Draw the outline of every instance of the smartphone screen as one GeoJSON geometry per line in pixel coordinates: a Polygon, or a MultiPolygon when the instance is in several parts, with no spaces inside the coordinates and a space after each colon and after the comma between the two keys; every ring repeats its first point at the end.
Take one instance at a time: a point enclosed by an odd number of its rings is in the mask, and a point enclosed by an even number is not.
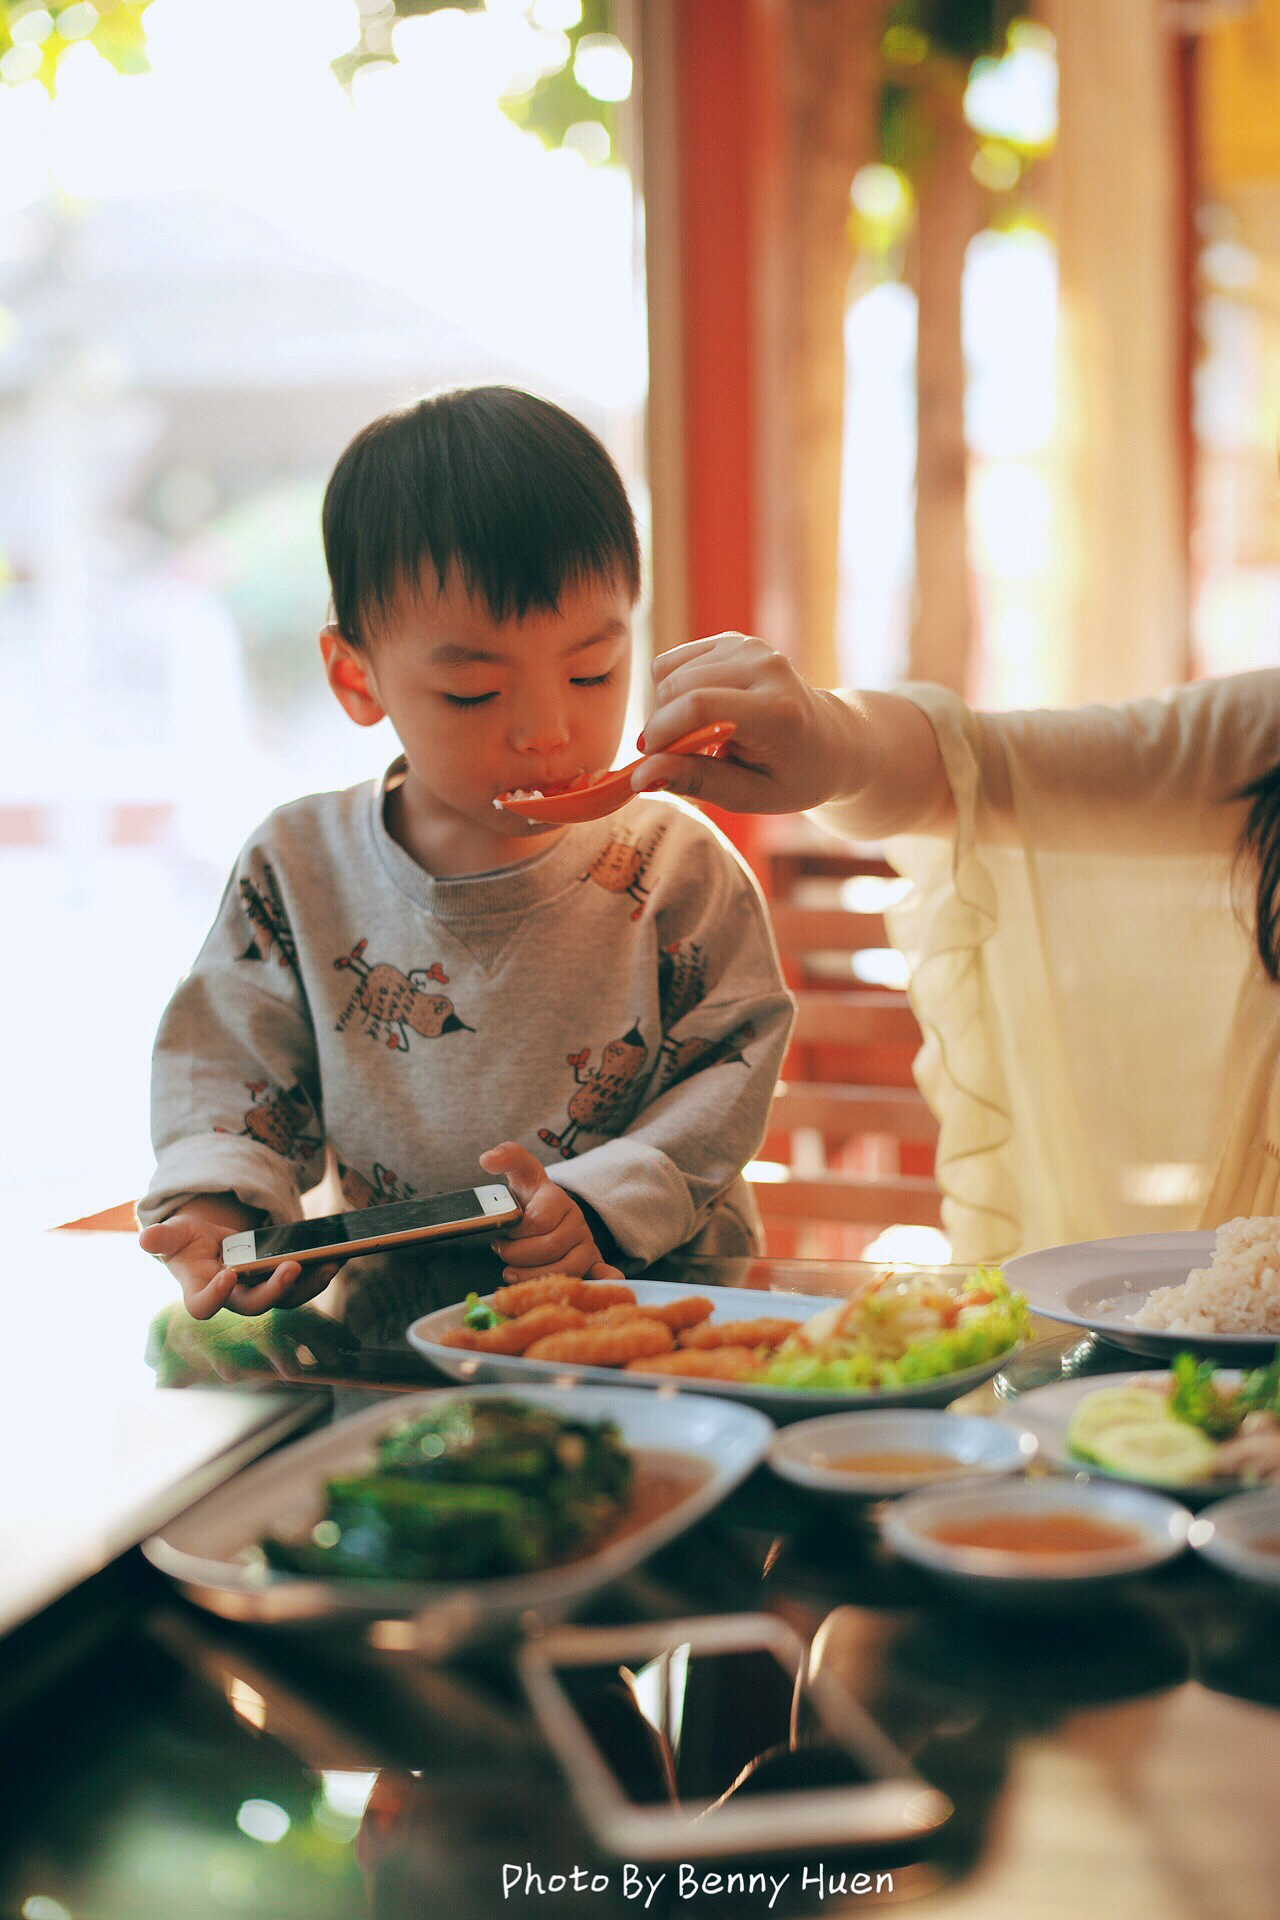
{"type": "MultiPolygon", "coordinates": [[[[254,1262],[282,1259],[319,1248],[342,1247],[403,1233],[455,1225],[459,1231],[495,1226],[505,1211],[510,1218],[518,1211],[511,1196],[509,1212],[495,1203],[486,1204],[474,1188],[442,1195],[420,1198],[256,1230],[254,1236],[254,1262]]],[[[482,1190],[492,1196],[494,1189],[482,1190]]]]}
{"type": "Polygon", "coordinates": [[[556,1678],[625,1797],[637,1806],[665,1806],[681,1816],[714,1818],[717,1807],[740,1804],[747,1795],[825,1792],[860,1786],[874,1778],[853,1752],[827,1730],[804,1695],[797,1698],[794,1677],[772,1652],[759,1648],[706,1651],[679,1645],[633,1668],[612,1663],[556,1666],[556,1678]]]}

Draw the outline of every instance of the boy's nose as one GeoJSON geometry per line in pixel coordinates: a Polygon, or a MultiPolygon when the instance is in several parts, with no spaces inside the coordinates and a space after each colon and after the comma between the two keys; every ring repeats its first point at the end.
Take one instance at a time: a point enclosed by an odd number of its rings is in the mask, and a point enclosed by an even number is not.
{"type": "Polygon", "coordinates": [[[512,733],[513,743],[518,751],[531,754],[548,755],[563,747],[570,737],[566,714],[560,706],[548,704],[524,710],[514,724],[512,733]]]}

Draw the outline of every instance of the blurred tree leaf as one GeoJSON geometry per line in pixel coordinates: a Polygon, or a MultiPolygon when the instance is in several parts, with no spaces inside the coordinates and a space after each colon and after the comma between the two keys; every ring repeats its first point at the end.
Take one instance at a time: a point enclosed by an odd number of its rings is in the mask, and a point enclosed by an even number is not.
{"type": "MultiPolygon", "coordinates": [[[[616,117],[615,107],[592,96],[581,86],[574,73],[574,55],[583,36],[614,32],[612,0],[581,0],[581,17],[577,23],[563,29],[570,46],[569,60],[558,71],[538,77],[528,92],[503,98],[498,105],[514,124],[537,134],[548,147],[560,147],[569,128],[590,121],[604,127],[612,151],[616,117]]],[[[394,62],[389,29],[396,20],[423,16],[446,8],[466,12],[483,12],[485,0],[389,0],[375,12],[364,11],[359,42],[351,51],[333,63],[336,76],[347,86],[362,66],[375,62],[394,62]]]]}
{"type": "Polygon", "coordinates": [[[1009,25],[1026,8],[1011,0],[897,0],[889,8],[884,23],[886,35],[904,29],[921,36],[928,44],[930,56],[963,62],[966,67],[981,56],[995,56],[1004,51],[1009,25]]]}
{"type": "Polygon", "coordinates": [[[150,0],[92,0],[97,19],[87,33],[81,29],[88,16],[83,5],[47,0],[0,0],[0,73],[11,85],[35,78],[50,92],[54,91],[57,62],[73,46],[89,43],[119,72],[129,74],[148,72],[144,14],[150,0]],[[59,31],[59,22],[67,19],[68,33],[59,31]]]}

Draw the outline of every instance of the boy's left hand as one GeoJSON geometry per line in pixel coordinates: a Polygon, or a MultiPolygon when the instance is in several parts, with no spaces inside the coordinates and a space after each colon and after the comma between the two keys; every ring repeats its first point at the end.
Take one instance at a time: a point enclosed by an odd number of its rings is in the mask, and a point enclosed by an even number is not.
{"type": "Polygon", "coordinates": [[[547,1272],[565,1273],[589,1279],[621,1279],[620,1270],[604,1262],[582,1211],[567,1192],[550,1180],[545,1168],[529,1151],[513,1142],[505,1142],[479,1156],[482,1168],[505,1179],[523,1208],[522,1218],[493,1243],[493,1250],[505,1261],[504,1281],[519,1281],[547,1272]]]}

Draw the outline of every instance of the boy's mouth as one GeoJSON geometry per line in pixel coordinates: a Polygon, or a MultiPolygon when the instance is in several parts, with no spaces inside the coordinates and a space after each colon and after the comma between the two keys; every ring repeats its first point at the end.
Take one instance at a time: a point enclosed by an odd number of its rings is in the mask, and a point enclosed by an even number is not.
{"type": "Polygon", "coordinates": [[[603,777],[608,769],[588,773],[583,771],[567,779],[545,782],[539,787],[531,789],[521,788],[507,790],[495,796],[492,805],[500,810],[505,802],[539,799],[581,790],[603,777]]]}

